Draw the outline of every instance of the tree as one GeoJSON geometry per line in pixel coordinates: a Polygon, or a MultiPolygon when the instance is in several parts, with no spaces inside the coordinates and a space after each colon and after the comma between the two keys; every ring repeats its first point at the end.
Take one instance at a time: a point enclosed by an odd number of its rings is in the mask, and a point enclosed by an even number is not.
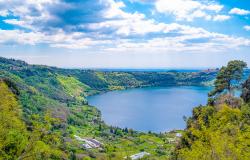
{"type": "Polygon", "coordinates": [[[239,60],[235,60],[229,62],[226,67],[224,66],[222,67],[218,73],[214,84],[215,86],[214,90],[212,90],[209,94],[210,97],[219,95],[220,94],[226,92],[230,94],[230,95],[234,95],[233,94],[234,89],[239,88],[241,80],[242,80],[244,68],[248,67],[246,66],[248,65],[244,62],[239,60]]]}
{"type": "Polygon", "coordinates": [[[28,143],[28,132],[26,131],[26,127],[24,123],[21,118],[21,110],[19,105],[15,94],[11,92],[10,88],[8,86],[4,81],[0,79],[0,159],[17,159],[22,153],[25,149],[25,147],[28,143]]]}
{"type": "Polygon", "coordinates": [[[248,103],[249,101],[250,103],[250,77],[243,83],[242,88],[242,92],[241,97],[244,101],[248,103]]]}
{"type": "Polygon", "coordinates": [[[210,160],[231,160],[233,159],[248,160],[250,156],[250,131],[248,120],[250,120],[243,114],[249,114],[244,111],[244,112],[238,108],[232,108],[226,105],[224,105],[219,111],[210,106],[199,107],[195,109],[192,118],[191,116],[189,127],[185,130],[174,154],[177,154],[171,159],[180,160],[195,160],[199,159],[210,160]]]}
{"type": "Polygon", "coordinates": [[[0,78],[0,159],[18,159],[22,160],[31,159],[68,159],[67,154],[62,151],[62,136],[60,130],[55,131],[57,126],[61,123],[58,119],[52,118],[49,112],[43,116],[37,115],[31,115],[30,130],[27,130],[27,124],[23,120],[22,113],[22,106],[19,105],[18,98],[15,93],[19,93],[18,89],[13,87],[12,81],[1,80],[0,78]]]}

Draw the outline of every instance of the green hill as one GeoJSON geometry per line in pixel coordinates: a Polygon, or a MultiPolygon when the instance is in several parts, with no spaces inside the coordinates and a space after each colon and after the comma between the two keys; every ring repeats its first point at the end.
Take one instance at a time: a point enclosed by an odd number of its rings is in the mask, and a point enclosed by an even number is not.
{"type": "Polygon", "coordinates": [[[140,87],[162,86],[183,85],[203,85],[213,80],[216,76],[216,72],[199,72],[195,73],[163,72],[109,72],[89,70],[71,69],[66,69],[37,65],[30,65],[22,61],[11,59],[0,58],[0,78],[1,110],[1,128],[0,132],[1,136],[0,155],[1,159],[102,159],[122,159],[127,156],[143,151],[145,151],[151,154],[150,158],[163,159],[167,159],[174,149],[177,139],[174,132],[161,134],[147,133],[142,133],[126,128],[123,129],[106,125],[102,120],[100,111],[93,107],[88,105],[86,98],[87,96],[113,90],[140,87]],[[74,137],[91,138],[96,139],[102,143],[102,147],[98,149],[84,149],[81,142],[74,137]]]}
{"type": "Polygon", "coordinates": [[[192,117],[187,119],[187,127],[176,149],[175,154],[171,159],[184,160],[248,160],[250,156],[250,95],[250,78],[241,84],[243,78],[244,80],[243,70],[246,66],[246,63],[241,61],[230,61],[226,67],[225,66],[220,69],[216,78],[214,90],[210,93],[210,97],[208,106],[201,106],[194,108],[192,117]],[[241,97],[240,97],[233,93],[236,91],[241,91],[241,97]]]}
{"type": "Polygon", "coordinates": [[[0,134],[2,135],[0,156],[3,159],[81,159],[85,157],[87,159],[122,159],[126,156],[145,151],[151,153],[151,158],[164,159],[168,158],[171,152],[174,148],[173,142],[169,143],[169,139],[175,139],[175,132],[165,134],[141,133],[128,128],[123,129],[106,125],[101,119],[101,112],[94,107],[87,105],[86,97],[98,93],[113,90],[139,87],[181,85],[203,85],[203,82],[208,81],[214,78],[215,73],[187,73],[165,72],[105,72],[88,70],[70,69],[66,69],[37,65],[30,65],[22,61],[10,59],[0,58],[1,100],[1,108],[12,107],[16,108],[1,113],[6,121],[1,121],[5,127],[7,126],[14,129],[14,131],[1,128],[0,134]],[[82,143],[75,138],[76,135],[84,138],[94,138],[103,143],[102,149],[83,149],[82,143]],[[11,97],[4,97],[4,95],[10,95],[11,97]],[[17,122],[10,125],[11,121],[17,122]]]}

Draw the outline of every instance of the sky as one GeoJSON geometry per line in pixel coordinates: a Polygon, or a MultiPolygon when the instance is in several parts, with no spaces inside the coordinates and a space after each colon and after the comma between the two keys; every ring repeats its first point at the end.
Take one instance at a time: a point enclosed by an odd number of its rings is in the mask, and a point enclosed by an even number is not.
{"type": "Polygon", "coordinates": [[[0,0],[0,56],[4,57],[24,60],[32,64],[41,64],[69,68],[204,68],[219,67],[234,59],[244,60],[250,65],[250,0],[0,0]]]}

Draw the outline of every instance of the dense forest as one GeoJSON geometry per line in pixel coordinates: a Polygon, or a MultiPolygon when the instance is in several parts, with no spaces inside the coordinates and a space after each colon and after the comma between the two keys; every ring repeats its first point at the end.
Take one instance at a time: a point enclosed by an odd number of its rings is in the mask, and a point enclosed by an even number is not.
{"type": "Polygon", "coordinates": [[[187,124],[187,127],[176,149],[173,159],[188,160],[204,159],[207,160],[248,160],[250,156],[250,83],[250,78],[242,84],[243,70],[246,66],[246,63],[241,61],[230,61],[227,66],[222,67],[218,73],[214,85],[214,90],[210,91],[208,105],[206,106],[199,106],[193,109],[193,115],[186,120],[187,124]],[[241,96],[237,95],[240,90],[241,96]]]}
{"type": "Polygon", "coordinates": [[[210,70],[198,72],[177,72],[173,71],[165,72],[119,72],[75,69],[64,69],[39,65],[30,65],[22,61],[10,59],[0,58],[0,159],[115,159],[119,160],[125,158],[129,159],[130,155],[140,152],[147,152],[151,154],[147,159],[166,159],[170,158],[177,159],[247,159],[250,155],[250,109],[249,105],[250,97],[250,79],[241,86],[242,75],[246,64],[236,61],[218,70],[210,70]],[[210,85],[214,82],[215,86],[209,97],[208,106],[201,106],[194,108],[192,117],[186,119],[187,129],[183,131],[174,131],[166,133],[141,133],[128,128],[120,128],[106,125],[102,120],[100,111],[93,106],[89,106],[86,97],[95,94],[112,90],[117,90],[129,88],[142,87],[182,85],[210,85]],[[75,137],[86,137],[96,139],[101,142],[101,147],[97,148],[89,149],[84,148],[81,141],[75,137]],[[233,90],[242,90],[242,94],[241,98],[234,95],[233,90]],[[183,137],[177,137],[175,133],[181,133],[183,137]]]}

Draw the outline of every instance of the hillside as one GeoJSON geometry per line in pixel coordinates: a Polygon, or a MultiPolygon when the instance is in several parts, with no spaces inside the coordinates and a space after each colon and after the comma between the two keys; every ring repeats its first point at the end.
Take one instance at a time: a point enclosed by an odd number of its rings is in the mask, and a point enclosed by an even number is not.
{"type": "MultiPolygon", "coordinates": [[[[38,65],[30,65],[22,61],[10,59],[0,58],[0,68],[3,72],[7,72],[15,75],[27,81],[38,81],[39,77],[45,79],[51,76],[61,75],[66,76],[70,76],[75,78],[82,83],[88,86],[93,90],[102,91],[107,91],[113,89],[117,89],[137,87],[158,86],[183,85],[203,85],[211,81],[215,78],[216,74],[216,70],[199,72],[178,72],[174,71],[164,72],[130,72],[122,71],[124,72],[110,71],[81,70],[79,69],[64,69],[53,67],[44,66],[38,65]]],[[[31,82],[28,83],[32,86],[31,82]]],[[[54,78],[50,77],[52,79],[54,78]]]]}
{"type": "Polygon", "coordinates": [[[186,120],[187,126],[180,141],[177,146],[175,154],[171,159],[182,160],[196,160],[200,159],[205,160],[248,160],[250,156],[250,90],[250,77],[242,84],[243,73],[243,69],[246,68],[246,63],[242,61],[230,61],[227,66],[223,66],[218,73],[217,77],[216,77],[214,90],[210,92],[209,96],[210,98],[207,106],[198,106],[193,109],[193,115],[186,120]],[[235,92],[236,90],[241,92],[240,98],[235,92]]]}
{"type": "MultiPolygon", "coordinates": [[[[101,112],[94,107],[88,105],[86,97],[90,95],[113,90],[139,87],[181,85],[203,85],[214,78],[215,72],[208,73],[204,72],[196,73],[160,72],[107,72],[87,70],[71,69],[64,69],[53,67],[34,65],[30,65],[22,61],[10,59],[0,58],[1,98],[6,94],[11,95],[10,102],[16,105],[16,111],[9,110],[9,114],[2,112],[6,115],[13,114],[10,118],[17,122],[17,126],[13,126],[18,137],[23,137],[21,142],[12,139],[10,140],[16,142],[9,146],[9,142],[5,139],[0,140],[2,143],[0,155],[4,159],[81,159],[85,157],[87,159],[119,159],[140,152],[145,151],[151,154],[150,158],[164,159],[168,158],[173,150],[176,139],[176,132],[160,134],[146,133],[141,133],[128,128],[122,129],[106,125],[101,119],[101,112]],[[95,149],[85,149],[81,145],[83,142],[75,137],[96,139],[102,143],[102,147],[95,149]]],[[[8,136],[13,131],[2,129],[2,134],[8,136]]],[[[6,101],[2,101],[1,107],[11,105],[6,101]]]]}
{"type": "MultiPolygon", "coordinates": [[[[176,159],[180,160],[197,159],[248,159],[250,151],[249,144],[250,135],[249,126],[249,110],[250,81],[249,79],[244,83],[242,91],[242,98],[236,97],[226,94],[227,90],[223,91],[220,85],[227,86],[220,78],[228,79],[228,70],[223,78],[222,74],[225,68],[221,69],[216,77],[217,71],[189,72],[185,73],[179,72],[112,72],[72,69],[64,69],[52,67],[35,65],[30,65],[22,61],[2,58],[0,60],[0,116],[1,120],[0,135],[0,159],[110,159],[119,160],[137,153],[146,154],[151,154],[144,159],[176,159]],[[185,131],[175,131],[157,134],[153,133],[143,133],[127,128],[120,128],[106,125],[102,120],[100,111],[93,106],[89,106],[86,97],[95,94],[112,90],[116,90],[139,87],[180,85],[206,85],[211,83],[215,79],[216,96],[210,98],[207,106],[199,106],[194,108],[192,117],[186,119],[187,127],[185,131]],[[181,132],[182,137],[177,136],[181,132]]],[[[249,74],[248,70],[244,72],[243,79],[246,79],[249,74]]],[[[241,74],[237,72],[237,77],[241,74]]],[[[233,67],[231,71],[235,71],[233,67]]]]}

